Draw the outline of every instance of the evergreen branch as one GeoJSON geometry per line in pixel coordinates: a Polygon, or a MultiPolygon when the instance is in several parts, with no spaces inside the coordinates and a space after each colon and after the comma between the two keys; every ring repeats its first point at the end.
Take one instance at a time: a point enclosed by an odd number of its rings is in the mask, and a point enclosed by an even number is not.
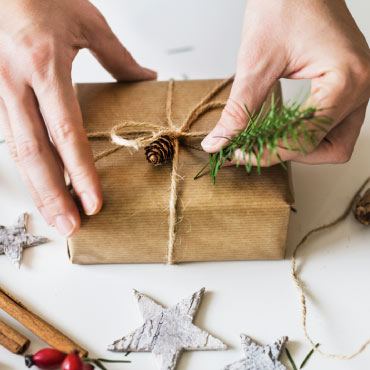
{"type": "MultiPolygon", "coordinates": [[[[291,151],[295,151],[306,154],[309,147],[318,145],[318,134],[321,132],[326,132],[330,119],[324,116],[316,116],[317,109],[313,107],[303,108],[300,103],[293,103],[281,106],[276,104],[274,98],[272,98],[271,106],[266,113],[263,105],[259,113],[250,113],[247,107],[245,107],[249,118],[248,126],[236,136],[232,138],[228,138],[229,144],[217,153],[210,154],[209,159],[209,164],[210,174],[214,184],[218,173],[223,166],[229,161],[234,160],[235,151],[239,150],[245,160],[245,168],[248,174],[252,171],[252,158],[255,158],[257,166],[257,171],[260,175],[262,165],[261,164],[262,159],[268,154],[268,159],[275,155],[284,167],[284,163],[278,153],[278,149],[285,149],[291,151]]],[[[201,170],[196,178],[200,177],[204,170],[201,170]]]]}

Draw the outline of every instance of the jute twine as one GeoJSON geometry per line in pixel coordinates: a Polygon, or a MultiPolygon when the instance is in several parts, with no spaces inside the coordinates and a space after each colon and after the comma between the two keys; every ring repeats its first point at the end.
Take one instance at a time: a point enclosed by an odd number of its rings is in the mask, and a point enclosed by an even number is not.
{"type": "Polygon", "coordinates": [[[331,222],[313,229],[306,234],[300,241],[294,249],[291,262],[291,271],[294,282],[299,291],[301,311],[301,319],[305,338],[308,340],[314,350],[324,356],[329,358],[343,360],[348,360],[354,358],[365,350],[370,344],[370,338],[363,343],[359,348],[352,353],[345,355],[326,352],[317,347],[315,342],[312,338],[308,331],[307,324],[307,318],[308,314],[307,305],[307,300],[304,288],[304,284],[299,275],[297,264],[297,254],[300,249],[311,236],[319,232],[336,226],[345,220],[351,213],[355,204],[360,198],[361,194],[365,188],[370,182],[370,176],[356,193],[347,207],[341,215],[331,222]]]}
{"type": "Polygon", "coordinates": [[[178,223],[177,206],[177,199],[178,195],[177,186],[180,177],[178,173],[179,157],[179,139],[187,137],[198,138],[206,136],[209,132],[189,132],[192,125],[203,115],[209,111],[225,107],[225,102],[217,101],[211,101],[214,97],[233,81],[233,76],[217,84],[190,112],[181,124],[176,125],[172,118],[173,95],[174,87],[174,81],[170,80],[168,86],[165,113],[166,111],[166,121],[164,126],[154,123],[138,121],[132,121],[126,120],[112,127],[111,131],[104,131],[87,133],[89,138],[110,140],[117,146],[108,149],[100,153],[95,156],[95,162],[125,147],[129,149],[137,150],[144,147],[163,136],[168,136],[173,140],[174,146],[170,183],[169,210],[168,225],[167,264],[174,264],[174,248],[176,237],[176,224],[178,223]]]}

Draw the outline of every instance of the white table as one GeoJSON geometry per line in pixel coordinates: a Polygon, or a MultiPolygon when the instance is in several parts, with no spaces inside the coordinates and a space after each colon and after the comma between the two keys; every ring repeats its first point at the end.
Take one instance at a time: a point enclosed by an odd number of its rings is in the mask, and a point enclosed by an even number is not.
{"type": "MultiPolygon", "coordinates": [[[[93,355],[109,356],[105,350],[107,344],[138,326],[142,322],[130,289],[135,288],[150,295],[166,305],[171,305],[204,285],[208,291],[195,322],[230,344],[230,350],[223,352],[193,352],[183,356],[178,369],[222,369],[223,365],[241,358],[239,334],[244,332],[265,343],[269,342],[282,335],[288,335],[291,341],[289,347],[299,363],[309,348],[302,335],[297,294],[290,278],[290,260],[256,262],[203,263],[174,266],[152,265],[86,266],[72,265],[68,260],[65,241],[44,223],[33,204],[10,159],[5,145],[0,145],[0,224],[11,224],[22,211],[31,212],[31,229],[34,233],[47,236],[53,241],[49,244],[25,251],[23,267],[18,272],[5,257],[0,257],[0,282],[32,308],[88,348],[93,355]]],[[[157,0],[126,1],[101,0],[94,2],[107,18],[113,28],[142,64],[159,70],[159,79],[176,78],[201,78],[224,77],[233,72],[238,44],[244,4],[242,0],[193,0],[183,1],[157,0]],[[185,48],[182,53],[170,53],[177,48],[185,48]]],[[[314,296],[309,306],[312,315],[308,325],[312,333],[328,350],[349,352],[370,335],[370,299],[369,292],[370,230],[359,226],[351,219],[335,230],[315,240],[304,252],[305,264],[303,276],[314,296]]],[[[309,167],[301,165],[293,165],[294,181],[298,214],[292,216],[289,241],[290,249],[305,231],[332,218],[340,212],[361,182],[370,172],[370,118],[369,113],[351,161],[346,165],[309,167]]],[[[104,81],[110,78],[87,52],[82,52],[76,60],[74,74],[75,81],[104,81]]],[[[369,368],[370,350],[350,362],[331,361],[315,354],[306,369],[364,370],[369,368]]],[[[370,2],[353,0],[348,4],[366,36],[370,38],[370,2]]],[[[111,365],[110,369],[156,369],[150,354],[130,354],[132,363],[126,366],[111,365]]],[[[11,354],[0,348],[0,370],[23,369],[22,358],[11,354]]],[[[284,83],[286,96],[292,97],[301,91],[302,84],[284,83]]],[[[32,351],[40,348],[43,344],[24,330],[32,340],[32,351]]],[[[9,317],[0,312],[0,318],[17,326],[9,317]]]]}

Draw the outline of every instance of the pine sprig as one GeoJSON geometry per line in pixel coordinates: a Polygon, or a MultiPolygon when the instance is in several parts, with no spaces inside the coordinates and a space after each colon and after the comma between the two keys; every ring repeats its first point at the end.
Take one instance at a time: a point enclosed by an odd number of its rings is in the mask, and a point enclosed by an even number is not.
{"type": "Polygon", "coordinates": [[[292,370],[294,370],[303,369],[307,364],[310,359],[314,353],[316,348],[318,348],[320,345],[318,342],[310,351],[306,356],[302,362],[299,368],[297,366],[288,348],[285,348],[285,352],[288,360],[291,366],[292,370]]]}
{"type": "MultiPolygon", "coordinates": [[[[285,165],[278,155],[278,149],[281,148],[306,153],[308,147],[317,145],[319,132],[326,131],[326,127],[330,121],[326,116],[316,116],[317,109],[313,107],[303,108],[300,103],[293,103],[281,106],[279,106],[272,97],[270,108],[266,111],[264,105],[258,113],[250,113],[246,107],[249,118],[248,126],[243,131],[233,138],[228,138],[229,144],[217,153],[210,154],[209,161],[210,174],[213,182],[215,183],[218,173],[223,166],[229,161],[234,160],[234,155],[236,150],[240,150],[242,157],[246,160],[245,169],[249,174],[252,170],[252,158],[256,158],[257,172],[261,173],[261,162],[267,151],[269,152],[267,158],[277,155],[282,165],[285,165]]],[[[196,177],[197,179],[204,171],[204,167],[196,177]]]]}

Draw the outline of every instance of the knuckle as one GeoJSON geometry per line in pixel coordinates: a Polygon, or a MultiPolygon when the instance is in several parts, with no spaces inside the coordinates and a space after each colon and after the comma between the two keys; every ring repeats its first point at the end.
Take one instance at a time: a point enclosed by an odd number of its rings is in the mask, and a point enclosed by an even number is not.
{"type": "Polygon", "coordinates": [[[90,20],[92,20],[92,22],[98,29],[103,30],[101,29],[105,30],[110,27],[109,26],[108,22],[104,16],[95,6],[91,14],[90,15],[90,20]]]}
{"type": "Polygon", "coordinates": [[[346,96],[348,92],[352,90],[353,84],[353,80],[351,77],[350,73],[343,69],[335,71],[335,75],[334,80],[335,86],[337,93],[342,95],[342,94],[346,96]]]}
{"type": "Polygon", "coordinates": [[[18,153],[17,148],[14,142],[12,141],[8,141],[7,143],[10,155],[13,160],[17,162],[18,160],[18,153]]]}
{"type": "Polygon", "coordinates": [[[92,6],[91,12],[89,12],[89,20],[88,22],[84,22],[83,26],[85,29],[85,31],[88,41],[95,40],[99,37],[105,37],[110,33],[105,31],[110,30],[110,29],[109,25],[106,19],[103,15],[96,7],[91,4],[92,6]]]}
{"type": "Polygon", "coordinates": [[[56,145],[65,145],[63,144],[74,142],[76,139],[76,132],[75,128],[72,123],[68,120],[66,119],[62,119],[64,120],[61,120],[56,124],[51,127],[51,134],[54,141],[56,145]]]}
{"type": "Polygon", "coordinates": [[[103,14],[99,11],[96,11],[95,14],[95,19],[97,23],[101,25],[101,26],[105,28],[110,26],[108,24],[108,23],[106,19],[103,14]]]}
{"type": "Polygon", "coordinates": [[[73,168],[69,171],[69,175],[73,184],[77,187],[87,182],[91,176],[90,175],[87,169],[82,167],[83,166],[80,166],[73,168]]]}
{"type": "Polygon", "coordinates": [[[27,163],[32,162],[41,158],[43,153],[43,148],[41,144],[36,140],[24,139],[17,141],[16,150],[16,154],[20,161],[24,162],[22,163],[27,163]]]}
{"type": "Polygon", "coordinates": [[[61,203],[63,196],[61,192],[56,191],[46,190],[47,191],[43,191],[40,193],[40,197],[42,205],[47,208],[50,207],[56,208],[55,207],[56,205],[61,203]]]}
{"type": "Polygon", "coordinates": [[[44,79],[48,76],[54,71],[55,65],[54,61],[56,54],[56,43],[53,37],[49,36],[33,34],[34,35],[24,36],[20,42],[20,46],[23,51],[24,59],[28,65],[29,65],[32,79],[36,78],[39,79],[44,79]]]}
{"type": "Polygon", "coordinates": [[[353,57],[350,63],[351,68],[354,73],[358,76],[362,78],[364,77],[368,77],[370,73],[370,57],[356,56],[354,57],[353,57]]]}
{"type": "Polygon", "coordinates": [[[41,40],[32,42],[26,49],[28,54],[28,59],[32,67],[36,68],[36,69],[47,64],[51,60],[55,50],[53,46],[53,42],[49,39],[43,37],[41,40]]]}
{"type": "Polygon", "coordinates": [[[1,62],[0,67],[0,92],[3,98],[9,94],[17,94],[17,90],[14,78],[15,77],[9,65],[1,62]]]}
{"type": "Polygon", "coordinates": [[[364,87],[367,93],[367,95],[370,95],[370,58],[362,58],[358,57],[352,64],[352,66],[354,73],[359,81],[361,86],[365,86],[364,87]]]}
{"type": "Polygon", "coordinates": [[[3,63],[1,63],[0,66],[0,79],[2,82],[6,82],[10,80],[11,79],[9,66],[3,63]]]}
{"type": "Polygon", "coordinates": [[[227,120],[232,122],[232,126],[238,129],[242,129],[246,126],[247,122],[247,113],[242,105],[242,104],[231,98],[229,98],[222,114],[227,120]]]}
{"type": "Polygon", "coordinates": [[[361,94],[365,91],[369,96],[370,88],[370,59],[367,55],[365,56],[358,53],[354,53],[346,60],[346,64],[341,66],[340,71],[337,71],[336,76],[336,84],[340,91],[344,93],[350,91],[354,89],[361,94]]]}
{"type": "Polygon", "coordinates": [[[342,164],[347,163],[351,159],[353,151],[343,146],[335,148],[332,154],[333,160],[334,163],[338,164],[342,164]]]}

